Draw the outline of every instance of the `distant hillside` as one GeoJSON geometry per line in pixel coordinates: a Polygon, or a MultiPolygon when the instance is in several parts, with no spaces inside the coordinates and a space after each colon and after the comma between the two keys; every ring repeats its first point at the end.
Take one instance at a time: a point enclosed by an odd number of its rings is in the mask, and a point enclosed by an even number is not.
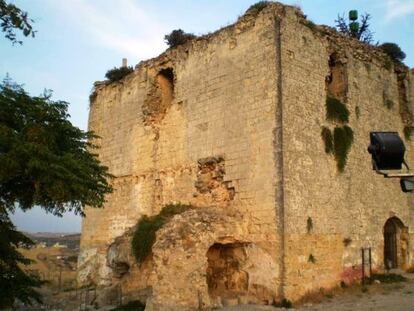
{"type": "Polygon", "coordinates": [[[54,245],[58,243],[62,245],[66,245],[68,248],[76,250],[79,249],[80,241],[80,234],[78,233],[75,234],[71,233],[59,233],[41,232],[36,233],[25,233],[27,236],[37,243],[43,242],[49,247],[54,245]]]}

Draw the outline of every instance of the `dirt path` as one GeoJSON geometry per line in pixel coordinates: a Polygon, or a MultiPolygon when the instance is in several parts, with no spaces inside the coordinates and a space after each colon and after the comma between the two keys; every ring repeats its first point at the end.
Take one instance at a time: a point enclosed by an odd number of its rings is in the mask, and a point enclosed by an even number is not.
{"type": "MultiPolygon", "coordinates": [[[[368,286],[368,291],[363,293],[360,289],[357,291],[352,291],[330,298],[326,298],[320,303],[312,304],[308,303],[298,308],[290,310],[311,311],[397,311],[414,311],[414,274],[403,274],[408,278],[407,282],[387,284],[375,284],[368,286]]],[[[285,309],[275,308],[267,306],[252,306],[247,305],[243,306],[224,307],[221,311],[268,311],[287,310],[285,309]]]]}

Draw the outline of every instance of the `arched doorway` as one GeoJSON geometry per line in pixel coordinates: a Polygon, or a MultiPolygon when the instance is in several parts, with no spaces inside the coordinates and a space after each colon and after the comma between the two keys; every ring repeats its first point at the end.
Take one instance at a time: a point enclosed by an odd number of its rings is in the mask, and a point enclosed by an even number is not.
{"type": "Polygon", "coordinates": [[[396,217],[392,217],[387,220],[384,226],[384,264],[386,269],[402,268],[406,265],[408,257],[408,228],[404,226],[404,225],[400,219],[396,217]]]}

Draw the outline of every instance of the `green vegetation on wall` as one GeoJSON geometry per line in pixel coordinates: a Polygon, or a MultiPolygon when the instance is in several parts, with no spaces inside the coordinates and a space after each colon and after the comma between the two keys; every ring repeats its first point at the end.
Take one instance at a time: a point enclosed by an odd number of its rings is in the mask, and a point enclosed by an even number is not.
{"type": "Polygon", "coordinates": [[[252,5],[247,9],[245,14],[250,14],[254,16],[256,16],[265,8],[272,2],[269,1],[260,1],[252,5]]]}
{"type": "Polygon", "coordinates": [[[411,137],[413,133],[413,128],[410,126],[405,126],[403,130],[405,139],[407,140],[411,140],[411,137]]]}
{"type": "Polygon", "coordinates": [[[146,306],[141,302],[137,300],[133,300],[135,301],[131,301],[124,305],[121,305],[111,310],[112,311],[144,311],[146,306]]]}
{"type": "Polygon", "coordinates": [[[186,42],[196,38],[196,35],[189,33],[184,32],[182,29],[177,29],[175,30],[174,30],[170,33],[164,36],[164,40],[167,44],[169,47],[173,48],[186,43],[186,42]]]}
{"type": "Polygon", "coordinates": [[[326,101],[326,118],[327,120],[336,122],[345,123],[349,122],[349,111],[345,105],[339,100],[333,97],[327,96],[326,101]]]}
{"type": "Polygon", "coordinates": [[[322,127],[321,135],[325,145],[325,152],[328,154],[333,154],[334,148],[333,137],[332,133],[330,129],[326,127],[322,127]]]}
{"type": "Polygon", "coordinates": [[[385,107],[390,110],[393,108],[394,104],[394,102],[393,101],[389,99],[385,99],[384,102],[385,107]]]}
{"type": "Polygon", "coordinates": [[[316,259],[313,254],[310,254],[308,258],[308,262],[311,263],[315,264],[316,263],[316,259]]]}
{"type": "Polygon", "coordinates": [[[153,244],[155,243],[156,237],[156,232],[175,215],[182,213],[191,208],[191,205],[177,204],[169,204],[164,206],[159,214],[149,217],[145,215],[139,220],[131,242],[132,252],[136,259],[137,263],[142,263],[148,256],[151,253],[153,244]]]}
{"type": "Polygon", "coordinates": [[[307,232],[308,234],[312,232],[311,231],[313,230],[313,221],[311,217],[308,217],[307,222],[307,232]]]}
{"type": "Polygon", "coordinates": [[[355,114],[357,119],[361,118],[360,117],[360,110],[359,106],[356,106],[355,109],[355,114]]]}
{"type": "Polygon", "coordinates": [[[119,81],[132,72],[133,72],[133,68],[129,66],[130,67],[122,67],[116,68],[116,67],[107,71],[105,75],[109,82],[114,82],[119,81]]]}
{"type": "Polygon", "coordinates": [[[354,138],[353,131],[349,126],[346,125],[341,127],[335,127],[334,132],[334,155],[337,162],[337,167],[340,172],[343,172],[346,165],[348,154],[350,150],[354,138]]]}

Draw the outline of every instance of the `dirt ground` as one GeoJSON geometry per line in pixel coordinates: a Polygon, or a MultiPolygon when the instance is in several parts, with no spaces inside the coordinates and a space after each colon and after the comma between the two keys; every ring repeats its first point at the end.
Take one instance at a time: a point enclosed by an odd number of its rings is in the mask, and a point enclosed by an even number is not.
{"type": "MultiPolygon", "coordinates": [[[[367,290],[365,293],[359,285],[352,288],[346,289],[341,292],[332,293],[327,294],[323,297],[321,302],[308,302],[298,307],[289,310],[312,311],[388,311],[414,311],[414,273],[409,274],[402,274],[408,279],[407,282],[384,284],[379,284],[375,283],[371,285],[367,286],[367,290]]],[[[246,305],[244,306],[238,306],[226,307],[220,310],[223,311],[266,311],[287,310],[268,306],[252,306],[246,305]]]]}

